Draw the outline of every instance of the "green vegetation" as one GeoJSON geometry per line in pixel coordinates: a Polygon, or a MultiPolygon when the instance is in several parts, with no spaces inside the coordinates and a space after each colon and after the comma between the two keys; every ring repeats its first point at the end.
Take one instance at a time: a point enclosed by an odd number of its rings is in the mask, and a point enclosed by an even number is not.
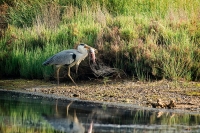
{"type": "Polygon", "coordinates": [[[189,80],[200,80],[200,25],[199,10],[200,4],[199,0],[195,0],[191,1],[187,0],[153,0],[67,0],[54,0],[53,2],[48,0],[38,0],[34,1],[28,0],[3,0],[9,7],[7,10],[8,26],[4,35],[1,31],[0,50],[0,77],[17,77],[33,79],[47,79],[53,76],[54,71],[52,67],[46,67],[42,66],[42,62],[48,57],[64,49],[73,48],[75,44],[82,42],[86,43],[97,48],[99,52],[97,56],[103,60],[108,65],[122,69],[125,72],[131,77],[141,80],[160,79],[165,78],[173,80],[178,80],[182,79],[189,80]]]}

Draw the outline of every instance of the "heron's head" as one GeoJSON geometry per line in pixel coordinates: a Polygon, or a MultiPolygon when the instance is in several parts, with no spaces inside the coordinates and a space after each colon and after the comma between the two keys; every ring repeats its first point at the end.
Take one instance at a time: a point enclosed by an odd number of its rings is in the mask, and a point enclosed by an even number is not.
{"type": "Polygon", "coordinates": [[[82,43],[78,45],[76,49],[80,52],[83,53],[87,53],[88,49],[87,51],[87,47],[86,49],[85,46],[87,44],[82,43]]]}
{"type": "Polygon", "coordinates": [[[86,44],[82,43],[78,45],[77,49],[80,50],[86,49],[87,50],[91,50],[92,49],[96,52],[98,51],[94,48],[86,44]]]}

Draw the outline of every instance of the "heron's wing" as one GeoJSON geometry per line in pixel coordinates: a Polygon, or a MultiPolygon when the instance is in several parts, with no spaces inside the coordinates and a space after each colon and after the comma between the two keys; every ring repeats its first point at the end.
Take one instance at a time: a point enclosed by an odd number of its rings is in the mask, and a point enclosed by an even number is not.
{"type": "Polygon", "coordinates": [[[43,64],[44,65],[68,65],[72,63],[76,60],[77,52],[77,50],[73,49],[68,49],[70,50],[65,50],[58,53],[47,59],[43,64]]]}

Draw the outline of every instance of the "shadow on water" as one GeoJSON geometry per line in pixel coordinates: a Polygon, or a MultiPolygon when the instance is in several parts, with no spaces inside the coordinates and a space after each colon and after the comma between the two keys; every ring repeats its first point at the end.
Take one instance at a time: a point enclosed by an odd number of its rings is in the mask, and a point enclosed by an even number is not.
{"type": "Polygon", "coordinates": [[[121,108],[116,107],[102,104],[73,101],[61,99],[57,99],[28,94],[14,92],[0,91],[0,133],[58,133],[62,132],[71,133],[82,133],[86,132],[93,133],[106,133],[110,132],[119,133],[137,133],[142,132],[151,133],[164,132],[168,133],[173,132],[173,133],[186,132],[200,132],[200,114],[195,114],[171,112],[139,109],[121,108]]]}

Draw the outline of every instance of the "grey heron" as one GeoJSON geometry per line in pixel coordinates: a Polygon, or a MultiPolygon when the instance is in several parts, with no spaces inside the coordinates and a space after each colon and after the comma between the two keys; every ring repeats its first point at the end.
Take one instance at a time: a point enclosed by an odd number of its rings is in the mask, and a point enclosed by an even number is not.
{"type": "Polygon", "coordinates": [[[78,71],[78,67],[81,61],[85,59],[88,55],[89,50],[91,53],[92,59],[94,63],[95,59],[95,55],[94,51],[97,50],[91,47],[86,44],[85,44],[82,43],[77,46],[77,49],[72,49],[64,50],[56,54],[49,58],[45,61],[44,60],[43,65],[55,65],[57,68],[57,81],[59,86],[59,72],[60,68],[64,65],[67,65],[68,67],[68,76],[72,81],[75,85],[77,85],[72,78],[70,74],[70,68],[75,65],[76,65],[76,74],[78,71]]]}

